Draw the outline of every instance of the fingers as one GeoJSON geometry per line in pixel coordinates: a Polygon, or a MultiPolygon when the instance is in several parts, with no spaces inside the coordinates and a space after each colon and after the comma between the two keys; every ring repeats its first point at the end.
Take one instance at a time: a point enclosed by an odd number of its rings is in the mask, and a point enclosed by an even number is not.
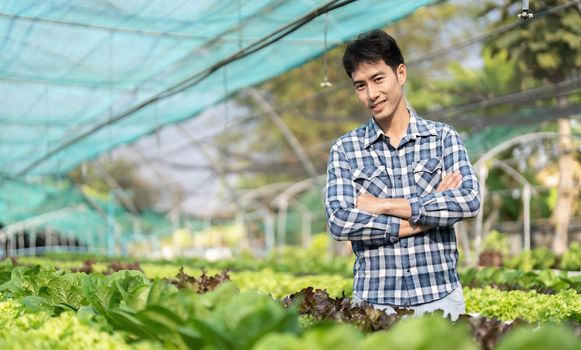
{"type": "Polygon", "coordinates": [[[373,196],[365,192],[363,192],[357,196],[355,202],[355,206],[359,208],[363,202],[364,203],[367,200],[371,198],[373,196]]]}
{"type": "Polygon", "coordinates": [[[451,176],[453,173],[449,174],[446,174],[438,186],[436,190],[439,191],[443,191],[446,189],[447,189],[451,182],[451,176]]]}
{"type": "Polygon", "coordinates": [[[436,191],[440,192],[445,190],[450,186],[452,178],[451,177],[451,176],[453,173],[449,174],[446,174],[436,189],[436,191]]]}
{"type": "Polygon", "coordinates": [[[462,178],[462,177],[460,173],[461,172],[455,171],[444,176],[441,183],[437,187],[436,191],[441,192],[447,190],[459,188],[462,178]]]}
{"type": "Polygon", "coordinates": [[[456,172],[451,173],[451,181],[450,185],[448,189],[453,189],[458,188],[461,182],[462,177],[460,173],[458,171],[454,171],[456,172]]]}

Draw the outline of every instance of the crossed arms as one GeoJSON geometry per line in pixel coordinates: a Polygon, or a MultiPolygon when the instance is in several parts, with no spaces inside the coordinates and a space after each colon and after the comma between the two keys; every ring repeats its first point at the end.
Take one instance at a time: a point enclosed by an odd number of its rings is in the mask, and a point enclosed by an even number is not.
{"type": "MultiPolygon", "coordinates": [[[[367,193],[363,193],[358,196],[356,200],[356,208],[375,215],[387,215],[397,217],[404,220],[400,220],[400,225],[398,235],[399,238],[411,236],[428,230],[434,226],[413,224],[408,221],[412,216],[412,208],[408,199],[404,198],[395,198],[381,199],[373,196],[367,193]]],[[[449,190],[456,189],[460,186],[462,177],[459,171],[455,171],[444,176],[444,177],[436,189],[436,192],[443,192],[449,190]]]]}
{"type": "Polygon", "coordinates": [[[381,245],[395,241],[399,238],[409,236],[423,232],[435,226],[450,226],[463,219],[476,216],[480,207],[479,188],[476,176],[469,162],[463,145],[458,135],[453,131],[444,138],[442,157],[444,161],[443,172],[447,174],[433,192],[426,195],[407,198],[395,198],[379,199],[368,194],[358,195],[353,182],[351,167],[343,149],[337,143],[332,147],[328,167],[326,194],[326,206],[329,228],[334,239],[357,241],[372,245],[381,245]]]}

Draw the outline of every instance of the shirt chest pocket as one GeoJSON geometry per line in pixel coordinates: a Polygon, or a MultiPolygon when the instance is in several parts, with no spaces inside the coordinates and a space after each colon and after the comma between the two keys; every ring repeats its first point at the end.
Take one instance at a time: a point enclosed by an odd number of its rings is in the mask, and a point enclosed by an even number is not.
{"type": "Polygon", "coordinates": [[[442,163],[440,158],[431,158],[418,161],[413,164],[413,175],[416,187],[416,193],[421,196],[434,192],[441,180],[442,176],[442,163]]]}
{"type": "Polygon", "coordinates": [[[369,166],[367,167],[354,169],[352,173],[352,178],[358,194],[363,193],[368,193],[379,198],[387,198],[389,184],[389,180],[385,166],[369,166]]]}

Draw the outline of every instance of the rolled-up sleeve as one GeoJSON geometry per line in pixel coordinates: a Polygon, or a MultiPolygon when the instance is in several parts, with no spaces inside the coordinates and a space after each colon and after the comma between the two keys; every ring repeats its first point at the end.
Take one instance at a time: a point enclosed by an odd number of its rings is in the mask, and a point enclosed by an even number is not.
{"type": "Polygon", "coordinates": [[[340,241],[358,241],[370,245],[383,245],[396,242],[398,238],[400,222],[400,218],[384,215],[374,215],[356,208],[355,203],[357,195],[355,186],[352,179],[351,168],[344,151],[336,143],[331,149],[327,171],[327,178],[325,196],[325,204],[329,229],[333,239],[340,241]]]}
{"type": "Polygon", "coordinates": [[[473,168],[469,160],[465,147],[458,133],[453,128],[448,128],[446,133],[443,138],[443,154],[442,152],[444,172],[448,174],[455,171],[459,171],[462,177],[460,188],[438,192],[434,192],[427,195],[409,199],[412,212],[410,222],[416,224],[434,226],[450,226],[463,219],[474,217],[477,215],[480,208],[480,200],[479,183],[473,168]]]}

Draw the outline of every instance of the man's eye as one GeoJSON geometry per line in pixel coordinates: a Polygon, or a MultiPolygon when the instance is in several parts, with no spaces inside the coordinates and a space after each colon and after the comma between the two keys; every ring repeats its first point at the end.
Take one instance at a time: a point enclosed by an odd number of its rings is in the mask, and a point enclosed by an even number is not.
{"type": "Polygon", "coordinates": [[[375,79],[376,84],[377,83],[381,83],[383,81],[383,77],[379,77],[375,79]]]}
{"type": "Polygon", "coordinates": [[[365,86],[361,84],[360,85],[356,85],[355,88],[357,91],[361,91],[363,90],[365,86]]]}

